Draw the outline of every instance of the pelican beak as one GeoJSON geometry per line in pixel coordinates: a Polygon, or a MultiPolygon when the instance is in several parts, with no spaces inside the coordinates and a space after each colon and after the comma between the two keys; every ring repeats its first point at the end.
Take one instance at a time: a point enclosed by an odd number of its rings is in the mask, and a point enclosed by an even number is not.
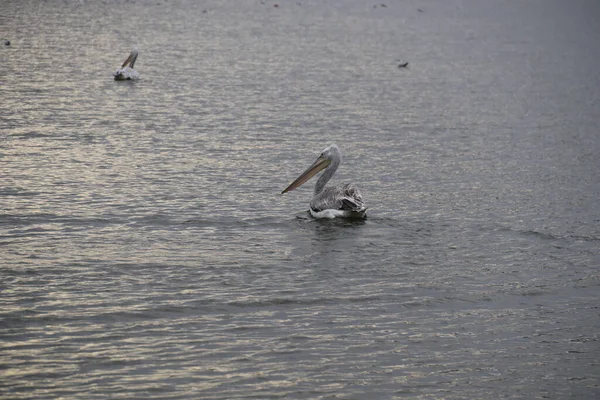
{"type": "Polygon", "coordinates": [[[133,64],[135,61],[134,53],[132,52],[123,63],[121,68],[125,68],[129,63],[133,64]]]}
{"type": "Polygon", "coordinates": [[[297,188],[303,184],[319,172],[327,167],[332,161],[328,159],[320,156],[314,163],[293,182],[285,189],[281,192],[284,194],[297,188]]]}

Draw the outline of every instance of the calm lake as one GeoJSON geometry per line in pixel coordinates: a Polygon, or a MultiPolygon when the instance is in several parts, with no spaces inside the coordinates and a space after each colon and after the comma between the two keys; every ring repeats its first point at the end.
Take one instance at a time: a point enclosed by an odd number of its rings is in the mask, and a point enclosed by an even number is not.
{"type": "Polygon", "coordinates": [[[360,0],[129,0],[8,0],[0,8],[0,52],[0,398],[11,399],[543,399],[600,399],[600,2],[588,0],[387,0],[383,3],[360,0]],[[321,150],[336,142],[345,158],[330,184],[357,183],[369,208],[367,220],[313,220],[307,213],[315,180],[284,196],[280,192],[314,161],[321,150]],[[138,81],[114,82],[112,75],[134,48],[138,50],[138,81]]]}

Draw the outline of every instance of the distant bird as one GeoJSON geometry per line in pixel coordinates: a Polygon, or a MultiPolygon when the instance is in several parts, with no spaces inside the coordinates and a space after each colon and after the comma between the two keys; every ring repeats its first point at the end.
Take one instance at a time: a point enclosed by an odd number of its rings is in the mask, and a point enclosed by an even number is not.
{"type": "Polygon", "coordinates": [[[313,198],[310,202],[310,214],[314,217],[319,219],[323,218],[332,219],[336,217],[355,218],[366,218],[366,214],[367,208],[360,192],[354,183],[348,183],[341,187],[324,187],[333,176],[341,162],[342,157],[341,152],[335,144],[333,144],[323,150],[315,162],[282,192],[282,194],[294,190],[306,182],[324,168],[324,172],[320,177],[315,185],[313,198]]]}
{"type": "Polygon", "coordinates": [[[115,80],[135,80],[139,78],[138,72],[133,69],[136,60],[138,56],[138,50],[133,50],[125,61],[120,68],[116,70],[113,74],[115,80]]]}
{"type": "Polygon", "coordinates": [[[400,63],[398,66],[398,68],[405,68],[407,67],[409,63],[407,62],[403,63],[400,63]]]}
{"type": "Polygon", "coordinates": [[[4,45],[9,46],[10,46],[10,41],[8,39],[4,39],[3,41],[4,45]]]}

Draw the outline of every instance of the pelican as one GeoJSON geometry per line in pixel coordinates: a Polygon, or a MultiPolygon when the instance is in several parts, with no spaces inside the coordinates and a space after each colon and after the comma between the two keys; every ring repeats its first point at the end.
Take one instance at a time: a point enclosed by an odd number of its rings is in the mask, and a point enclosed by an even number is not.
{"type": "Polygon", "coordinates": [[[133,50],[125,61],[120,68],[116,70],[113,74],[115,80],[135,80],[139,78],[138,72],[133,69],[136,60],[138,55],[138,50],[133,50]]]}
{"type": "Polygon", "coordinates": [[[310,214],[317,219],[324,218],[332,219],[336,217],[355,218],[366,218],[366,214],[367,208],[364,202],[361,194],[357,187],[352,183],[348,183],[341,187],[324,187],[333,176],[341,162],[342,156],[340,151],[337,145],[333,144],[323,150],[315,162],[281,193],[284,194],[297,188],[314,176],[321,170],[325,170],[318,180],[315,186],[313,198],[310,202],[310,214]]]}

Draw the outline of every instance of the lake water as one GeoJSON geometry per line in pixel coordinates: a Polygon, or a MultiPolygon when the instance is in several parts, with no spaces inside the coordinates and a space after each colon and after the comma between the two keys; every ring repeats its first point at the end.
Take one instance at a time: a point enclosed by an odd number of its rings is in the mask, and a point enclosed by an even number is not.
{"type": "Polygon", "coordinates": [[[600,3],[593,1],[388,0],[384,3],[358,0],[89,1],[4,1],[1,6],[0,35],[12,43],[0,46],[0,395],[7,399],[269,399],[516,398],[598,399],[600,392],[600,3]],[[314,221],[306,214],[314,182],[286,195],[279,194],[332,142],[340,146],[345,158],[331,184],[353,181],[360,187],[370,210],[366,221],[314,221]],[[136,47],[139,82],[114,82],[111,74],[136,47]]]}

